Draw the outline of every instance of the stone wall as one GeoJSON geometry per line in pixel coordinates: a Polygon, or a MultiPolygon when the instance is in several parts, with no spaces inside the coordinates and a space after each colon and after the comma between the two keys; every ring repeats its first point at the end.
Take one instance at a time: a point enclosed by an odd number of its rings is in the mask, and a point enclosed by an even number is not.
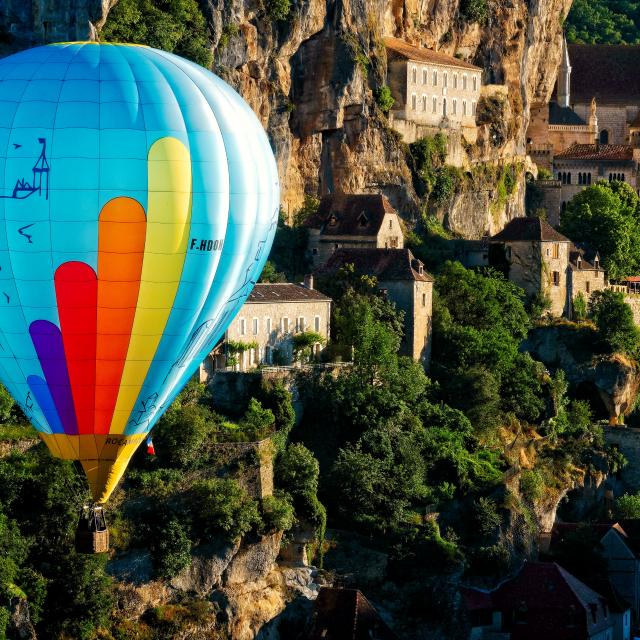
{"type": "MultiPolygon", "coordinates": [[[[605,131],[609,131],[609,137],[608,142],[611,144],[628,144],[627,140],[629,131],[628,123],[632,121],[638,113],[639,105],[610,105],[599,102],[597,106],[598,128],[600,132],[605,131]]],[[[574,111],[587,122],[589,117],[591,107],[590,103],[577,103],[573,105],[574,111]]]]}
{"type": "Polygon", "coordinates": [[[569,271],[569,283],[570,299],[573,300],[579,293],[583,294],[585,301],[589,301],[590,297],[595,291],[599,291],[608,288],[608,283],[605,272],[601,269],[580,269],[570,266],[569,271]]]}
{"type": "Polygon", "coordinates": [[[640,326],[640,294],[627,294],[623,300],[631,307],[633,314],[634,321],[636,325],[640,326]]]}
{"type": "Polygon", "coordinates": [[[543,292],[548,296],[551,302],[550,314],[556,316],[568,315],[569,310],[568,281],[569,248],[570,243],[566,242],[541,242],[542,264],[542,272],[541,279],[543,292]],[[555,284],[554,277],[554,273],[557,273],[558,283],[555,284]],[[554,251],[557,251],[557,257],[555,257],[554,251]]]}
{"type": "Polygon", "coordinates": [[[547,213],[547,220],[551,226],[558,227],[560,223],[560,218],[562,198],[562,185],[560,181],[556,180],[540,180],[535,183],[542,190],[543,202],[543,207],[547,213]]]}

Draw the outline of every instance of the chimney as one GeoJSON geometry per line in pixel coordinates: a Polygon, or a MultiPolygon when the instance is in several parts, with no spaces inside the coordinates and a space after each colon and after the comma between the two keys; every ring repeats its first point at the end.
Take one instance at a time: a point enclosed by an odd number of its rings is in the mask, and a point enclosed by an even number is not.
{"type": "Polygon", "coordinates": [[[314,278],[313,274],[306,274],[304,277],[304,286],[308,289],[313,290],[314,288],[314,278]]]}

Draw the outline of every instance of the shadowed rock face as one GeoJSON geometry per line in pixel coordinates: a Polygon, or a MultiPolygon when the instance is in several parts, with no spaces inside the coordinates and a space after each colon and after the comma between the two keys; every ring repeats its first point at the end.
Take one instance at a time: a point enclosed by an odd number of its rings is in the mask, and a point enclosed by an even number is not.
{"type": "Polygon", "coordinates": [[[569,383],[575,388],[582,386],[598,394],[607,410],[611,424],[618,424],[633,408],[640,386],[640,367],[637,363],[620,354],[596,355],[584,350],[584,338],[589,336],[580,337],[575,329],[564,327],[543,327],[532,330],[522,346],[523,350],[529,351],[533,357],[541,361],[552,370],[562,368],[565,372],[569,383]]]}

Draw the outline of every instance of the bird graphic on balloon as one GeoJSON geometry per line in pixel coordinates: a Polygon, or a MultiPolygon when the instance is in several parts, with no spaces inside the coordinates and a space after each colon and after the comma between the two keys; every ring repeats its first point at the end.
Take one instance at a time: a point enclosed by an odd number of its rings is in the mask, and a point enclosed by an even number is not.
{"type": "Polygon", "coordinates": [[[34,48],[0,60],[0,241],[0,379],[25,412],[54,456],[81,461],[95,504],[105,504],[121,477],[132,455],[240,309],[262,269],[273,240],[279,207],[279,185],[276,165],[266,134],[252,110],[233,89],[211,72],[172,54],[139,45],[83,43],[63,43],[34,48]]]}

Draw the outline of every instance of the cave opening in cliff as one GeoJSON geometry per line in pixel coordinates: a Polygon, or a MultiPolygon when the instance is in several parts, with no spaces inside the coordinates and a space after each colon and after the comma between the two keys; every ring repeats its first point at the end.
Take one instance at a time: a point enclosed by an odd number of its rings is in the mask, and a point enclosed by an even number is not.
{"type": "Polygon", "coordinates": [[[609,420],[609,412],[604,402],[596,385],[593,382],[585,381],[578,384],[575,389],[573,395],[576,400],[582,400],[588,402],[592,412],[594,420],[609,420]]]}

